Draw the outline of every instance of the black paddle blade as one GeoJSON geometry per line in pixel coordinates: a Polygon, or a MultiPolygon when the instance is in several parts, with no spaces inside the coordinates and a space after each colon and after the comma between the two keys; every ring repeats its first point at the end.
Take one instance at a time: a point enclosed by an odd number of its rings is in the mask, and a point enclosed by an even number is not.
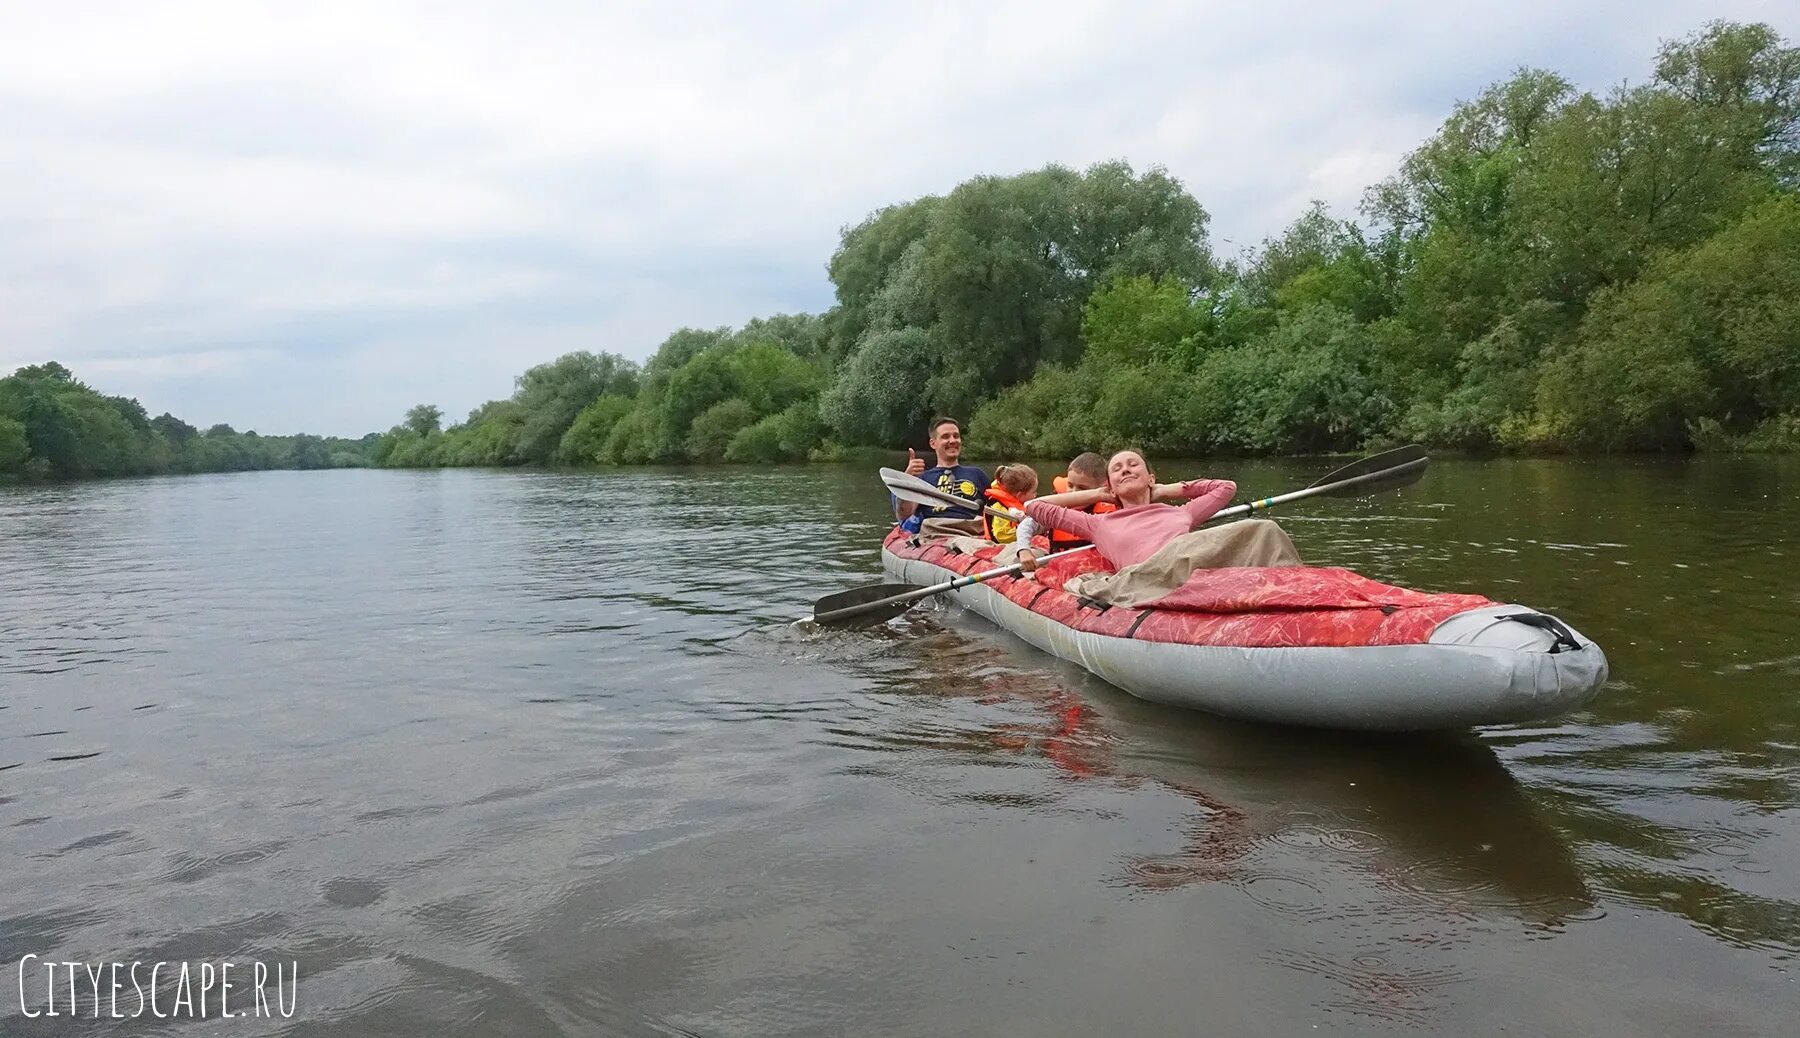
{"type": "Polygon", "coordinates": [[[1330,474],[1312,486],[1322,488],[1321,497],[1361,497],[1374,493],[1396,490],[1417,482],[1423,475],[1430,460],[1421,446],[1412,445],[1369,458],[1330,474]]]}
{"type": "Polygon", "coordinates": [[[1412,444],[1369,456],[1335,470],[1316,480],[1310,487],[1319,487],[1374,473],[1393,469],[1418,460],[1429,460],[1423,445],[1412,444]]]}
{"type": "Polygon", "coordinates": [[[865,625],[883,622],[907,611],[919,599],[911,598],[895,602],[889,600],[919,590],[918,586],[909,584],[880,584],[861,587],[823,597],[814,604],[812,622],[822,625],[856,624],[865,625]]]}
{"type": "Polygon", "coordinates": [[[1386,470],[1363,474],[1320,489],[1319,497],[1358,498],[1381,492],[1394,491],[1418,482],[1425,473],[1429,459],[1421,458],[1386,470]]]}

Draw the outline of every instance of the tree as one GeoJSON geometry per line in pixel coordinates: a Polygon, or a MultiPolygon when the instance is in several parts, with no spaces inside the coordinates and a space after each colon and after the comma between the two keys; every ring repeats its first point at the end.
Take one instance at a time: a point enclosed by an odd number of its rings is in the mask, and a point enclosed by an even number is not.
{"type": "Polygon", "coordinates": [[[729,363],[733,370],[738,391],[759,418],[779,412],[798,402],[816,397],[824,380],[821,373],[786,347],[770,342],[761,342],[741,348],[730,355],[729,363]]]}
{"type": "Polygon", "coordinates": [[[1575,92],[1566,79],[1547,71],[1522,68],[1508,81],[1490,87],[1472,101],[1458,103],[1437,134],[1405,158],[1399,173],[1371,189],[1365,199],[1365,208],[1382,223],[1407,236],[1420,235],[1440,225],[1466,227],[1485,237],[1499,234],[1505,226],[1511,180],[1539,131],[1563,109],[1575,92]]]}
{"type": "Polygon", "coordinates": [[[1713,21],[1697,34],[1665,44],[1658,54],[1655,83],[1698,107],[1731,114],[1734,124],[1730,137],[1737,162],[1745,167],[1763,165],[1789,190],[1800,186],[1800,48],[1789,47],[1772,28],[1764,24],[1744,25],[1713,21]]]}
{"type": "Polygon", "coordinates": [[[981,401],[1050,363],[1072,363],[1081,355],[1081,311],[1095,288],[1119,277],[1148,276],[1194,287],[1210,280],[1213,270],[1205,239],[1206,213],[1173,178],[1157,168],[1140,176],[1123,163],[1103,163],[1080,174],[1058,165],[1012,177],[978,177],[957,186],[949,195],[885,209],[846,233],[830,268],[840,303],[832,341],[843,356],[838,383],[822,403],[823,414],[840,435],[857,442],[894,432],[931,412],[967,414],[981,401]],[[915,390],[920,394],[903,403],[878,398],[915,390]],[[878,379],[890,374],[904,380],[884,386],[878,379]]]}
{"type": "Polygon", "coordinates": [[[687,441],[686,455],[689,460],[705,463],[714,463],[724,460],[728,446],[739,433],[756,422],[756,414],[750,404],[739,398],[732,398],[712,406],[694,419],[687,441]]]}
{"type": "Polygon", "coordinates": [[[443,465],[498,466],[512,464],[519,453],[519,445],[526,419],[522,409],[514,399],[489,402],[471,411],[465,422],[446,435],[447,442],[440,452],[443,465]]]}
{"type": "Polygon", "coordinates": [[[633,410],[632,398],[614,394],[607,394],[598,398],[580,413],[559,444],[558,460],[565,464],[590,465],[602,460],[604,448],[613,428],[633,410]]]}
{"type": "Polygon", "coordinates": [[[408,410],[403,423],[414,435],[423,438],[439,432],[442,412],[437,406],[428,404],[419,404],[408,410]]]}
{"type": "Polygon", "coordinates": [[[297,470],[320,469],[331,467],[331,456],[325,441],[319,437],[305,434],[299,434],[291,438],[289,465],[297,470]]]}
{"type": "Polygon", "coordinates": [[[150,421],[151,426],[176,448],[185,448],[199,433],[195,427],[166,412],[150,421]]]}
{"type": "Polygon", "coordinates": [[[659,346],[645,367],[645,375],[651,377],[666,376],[693,360],[697,356],[726,342],[732,335],[731,328],[700,329],[684,327],[670,334],[659,346]]]}
{"type": "Polygon", "coordinates": [[[930,385],[934,372],[936,350],[927,329],[913,327],[896,330],[885,330],[865,336],[857,351],[843,364],[836,382],[821,396],[820,414],[839,435],[851,443],[908,443],[923,440],[922,428],[932,412],[930,385]]]}
{"type": "Polygon", "coordinates": [[[766,318],[753,318],[729,338],[731,342],[747,345],[771,343],[782,347],[811,364],[821,367],[828,362],[830,353],[831,324],[815,314],[779,314],[766,318]]]}
{"type": "Polygon", "coordinates": [[[1252,306],[1274,309],[1296,309],[1325,304],[1351,312],[1364,321],[1378,320],[1392,311],[1395,250],[1392,243],[1385,249],[1371,246],[1360,227],[1351,222],[1333,218],[1322,202],[1316,202],[1277,239],[1266,240],[1241,276],[1239,285],[1245,302],[1252,306]]]}
{"type": "Polygon", "coordinates": [[[687,455],[690,427],[700,414],[736,395],[739,389],[739,375],[728,354],[723,350],[711,349],[697,355],[669,375],[655,424],[658,440],[654,447],[655,454],[659,459],[677,460],[687,455]]]}
{"type": "Polygon", "coordinates": [[[1183,353],[1201,332],[1204,318],[1189,298],[1187,286],[1170,279],[1159,281],[1144,276],[1117,279],[1091,295],[1083,314],[1084,363],[1140,365],[1156,361],[1167,361],[1183,353]]]}
{"type": "Polygon", "coordinates": [[[770,463],[805,460],[811,451],[821,443],[826,430],[813,401],[802,401],[775,415],[771,415],[740,431],[733,437],[725,452],[725,460],[736,463],[770,463]]]}
{"type": "Polygon", "coordinates": [[[909,203],[881,208],[855,227],[843,229],[840,244],[827,266],[839,302],[832,314],[832,355],[839,361],[854,350],[871,323],[871,309],[910,249],[925,236],[943,199],[929,196],[909,203]]]}
{"type": "Polygon", "coordinates": [[[19,475],[23,473],[30,455],[25,425],[18,420],[0,415],[0,474],[9,475],[19,475]]]}
{"type": "Polygon", "coordinates": [[[523,418],[512,462],[545,464],[553,460],[563,437],[583,409],[608,391],[625,396],[635,391],[638,378],[637,365],[614,354],[582,351],[566,354],[549,363],[533,367],[519,377],[513,398],[523,418]]]}
{"type": "Polygon", "coordinates": [[[1711,417],[1722,432],[1747,433],[1762,424],[1800,413],[1800,200],[1785,194],[1768,200],[1733,226],[1687,252],[1665,256],[1633,284],[1602,294],[1591,307],[1574,347],[1553,359],[1538,387],[1537,423],[1532,435],[1539,445],[1594,449],[1678,449],[1688,446],[1699,420],[1711,417]]]}

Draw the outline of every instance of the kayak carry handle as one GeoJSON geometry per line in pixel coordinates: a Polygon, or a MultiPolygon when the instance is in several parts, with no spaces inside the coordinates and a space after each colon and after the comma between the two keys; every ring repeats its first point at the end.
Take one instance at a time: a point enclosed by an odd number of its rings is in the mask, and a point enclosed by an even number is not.
{"type": "Polygon", "coordinates": [[[1583,646],[1575,637],[1571,629],[1555,617],[1540,613],[1531,612],[1500,615],[1498,619],[1515,621],[1548,632],[1555,638],[1548,653],[1556,654],[1566,648],[1572,651],[1579,651],[1583,646]]]}

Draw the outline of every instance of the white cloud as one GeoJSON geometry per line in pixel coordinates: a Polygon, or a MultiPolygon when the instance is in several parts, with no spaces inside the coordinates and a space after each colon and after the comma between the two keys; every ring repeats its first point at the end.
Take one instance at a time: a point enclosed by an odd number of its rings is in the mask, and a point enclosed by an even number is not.
{"type": "Polygon", "coordinates": [[[1526,63],[1554,68],[1592,89],[1647,72],[1656,43],[1718,17],[1769,21],[1792,37],[1800,30],[1790,6],[1742,0],[1575,6],[1539,0],[1460,12],[1437,5],[1061,3],[599,5],[570,3],[11,5],[0,11],[0,366],[59,358],[87,378],[198,422],[350,433],[387,426],[408,404],[436,399],[453,415],[509,389],[511,376],[568,348],[609,349],[642,358],[668,330],[829,305],[824,267],[840,229],[880,205],[946,190],[967,176],[1118,158],[1170,168],[1211,211],[1217,247],[1228,255],[1277,233],[1315,197],[1344,213],[1445,115],[1450,104],[1526,63]]]}

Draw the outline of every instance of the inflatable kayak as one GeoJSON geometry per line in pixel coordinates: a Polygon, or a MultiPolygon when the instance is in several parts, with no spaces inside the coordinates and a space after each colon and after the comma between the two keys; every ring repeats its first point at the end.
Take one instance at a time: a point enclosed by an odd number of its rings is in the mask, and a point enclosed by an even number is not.
{"type": "MultiPolygon", "coordinates": [[[[1415,731],[1543,720],[1578,708],[1591,699],[1609,676],[1600,647],[1558,619],[1521,605],[1499,603],[1474,595],[1434,594],[1386,585],[1343,569],[1314,567],[1216,569],[1197,572],[1184,586],[1142,608],[1108,606],[1062,590],[1068,578],[1106,565],[1093,551],[1046,565],[1034,578],[1000,577],[949,592],[947,597],[1040,648],[1072,662],[1142,699],[1256,721],[1360,730],[1415,731]]],[[[890,579],[926,586],[993,567],[999,545],[966,552],[939,541],[922,541],[895,529],[883,543],[883,565],[890,579]]]]}

